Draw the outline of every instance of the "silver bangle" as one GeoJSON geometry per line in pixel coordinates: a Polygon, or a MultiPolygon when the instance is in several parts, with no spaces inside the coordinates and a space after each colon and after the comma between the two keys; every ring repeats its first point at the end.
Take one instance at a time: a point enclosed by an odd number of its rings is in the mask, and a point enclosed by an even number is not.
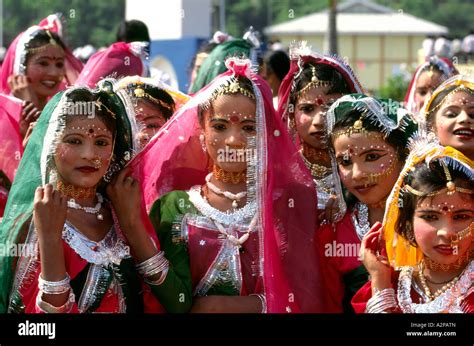
{"type": "Polygon", "coordinates": [[[149,277],[162,272],[169,267],[169,262],[165,257],[163,251],[161,251],[149,259],[142,262],[136,265],[137,271],[144,277],[149,277]]]}
{"type": "Polygon", "coordinates": [[[248,296],[256,296],[260,299],[262,306],[261,314],[262,313],[267,313],[267,309],[266,298],[264,294],[260,293],[258,294],[251,294],[248,296]]]}
{"type": "Polygon", "coordinates": [[[42,300],[42,293],[40,292],[37,296],[36,301],[36,305],[39,310],[45,313],[68,313],[71,311],[73,306],[75,302],[75,296],[71,289],[69,294],[68,299],[65,304],[59,307],[56,307],[42,300]]]}
{"type": "Polygon", "coordinates": [[[161,273],[159,278],[156,280],[150,280],[150,279],[146,277],[144,278],[144,282],[150,285],[158,286],[162,284],[165,280],[166,279],[169,267],[166,267],[161,273]]]}
{"type": "Polygon", "coordinates": [[[66,277],[62,280],[58,281],[47,281],[41,278],[41,274],[39,275],[38,280],[38,287],[41,292],[47,294],[62,294],[68,292],[70,289],[70,277],[68,273],[66,273],[66,277]]]}
{"type": "Polygon", "coordinates": [[[383,313],[390,309],[397,307],[395,296],[395,292],[393,288],[388,288],[381,290],[374,290],[374,294],[367,302],[366,309],[366,313],[383,313]]]}

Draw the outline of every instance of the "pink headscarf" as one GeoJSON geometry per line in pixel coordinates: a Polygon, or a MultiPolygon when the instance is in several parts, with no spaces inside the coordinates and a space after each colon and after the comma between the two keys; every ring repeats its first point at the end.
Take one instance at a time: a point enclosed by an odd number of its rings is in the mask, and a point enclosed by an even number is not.
{"type": "Polygon", "coordinates": [[[363,93],[363,89],[351,67],[344,61],[335,56],[327,56],[311,51],[311,48],[303,42],[295,43],[295,46],[290,48],[290,69],[280,86],[278,94],[279,103],[277,112],[284,121],[288,122],[289,120],[287,111],[292,91],[296,79],[302,71],[304,65],[308,63],[326,65],[331,67],[338,71],[343,77],[349,86],[351,93],[363,93]]]}
{"type": "MultiPolygon", "coordinates": [[[[418,66],[411,80],[404,99],[406,109],[413,113],[421,111],[416,109],[417,108],[415,100],[416,83],[421,74],[430,64],[435,65],[441,70],[442,75],[442,79],[445,80],[454,75],[459,74],[459,73],[450,60],[446,58],[442,58],[435,56],[431,56],[422,64],[418,66]]],[[[419,119],[415,119],[416,121],[421,120],[419,119]]]]}
{"type": "MultiPolygon", "coordinates": [[[[18,35],[9,47],[6,54],[1,68],[0,79],[0,92],[9,95],[11,91],[8,85],[8,78],[12,75],[24,75],[26,72],[24,67],[26,56],[26,46],[36,35],[40,30],[48,30],[57,34],[63,40],[63,27],[59,14],[52,14],[41,21],[39,25],[32,26],[18,35]]],[[[69,48],[65,47],[65,77],[58,91],[64,90],[68,86],[74,84],[81,70],[83,65],[72,53],[69,48]]]]}
{"type": "Polygon", "coordinates": [[[76,82],[76,85],[81,86],[95,87],[96,83],[102,79],[108,77],[117,78],[136,75],[142,76],[146,76],[146,68],[142,60],[146,57],[145,48],[147,44],[140,42],[134,42],[128,43],[122,42],[118,42],[113,44],[105,50],[97,52],[89,59],[76,82]]]}
{"type": "Polygon", "coordinates": [[[257,158],[254,164],[248,164],[247,183],[248,199],[255,198],[260,258],[260,272],[262,276],[268,312],[324,312],[323,286],[314,245],[314,233],[317,228],[316,201],[314,182],[294,146],[284,125],[274,112],[271,91],[267,83],[251,71],[250,61],[232,58],[225,61],[228,71],[220,75],[197,93],[159,131],[145,148],[131,163],[135,176],[141,183],[147,212],[156,200],[168,192],[175,190],[187,190],[196,185],[202,185],[208,172],[209,158],[202,150],[199,138],[201,131],[198,116],[199,107],[207,102],[215,90],[220,88],[237,76],[243,76],[251,80],[256,99],[257,109],[256,115],[257,133],[254,140],[249,139],[247,149],[255,150],[257,158]]]}

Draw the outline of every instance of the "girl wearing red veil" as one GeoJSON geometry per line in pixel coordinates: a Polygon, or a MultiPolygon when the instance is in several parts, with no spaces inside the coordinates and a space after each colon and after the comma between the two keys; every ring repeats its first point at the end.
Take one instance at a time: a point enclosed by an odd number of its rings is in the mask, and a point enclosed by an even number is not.
{"type": "Polygon", "coordinates": [[[344,203],[335,199],[340,193],[339,177],[334,173],[336,167],[332,167],[328,149],[325,129],[326,125],[325,114],[330,105],[341,96],[351,93],[362,93],[362,88],[356,76],[348,64],[338,57],[322,55],[312,51],[305,41],[293,44],[289,51],[291,60],[290,69],[280,87],[278,113],[286,124],[290,133],[300,150],[301,158],[312,175],[317,187],[318,209],[323,211],[327,209],[328,213],[321,213],[321,217],[328,221],[337,221],[344,213],[344,203]]]}
{"type": "Polygon", "coordinates": [[[312,236],[317,225],[314,183],[293,145],[283,124],[273,111],[271,91],[266,83],[252,71],[250,61],[231,58],[225,62],[228,70],[200,91],[176,113],[132,162],[134,178],[140,181],[146,206],[166,257],[172,264],[168,271],[180,271],[182,284],[193,294],[193,312],[324,312],[323,290],[312,236]]]}

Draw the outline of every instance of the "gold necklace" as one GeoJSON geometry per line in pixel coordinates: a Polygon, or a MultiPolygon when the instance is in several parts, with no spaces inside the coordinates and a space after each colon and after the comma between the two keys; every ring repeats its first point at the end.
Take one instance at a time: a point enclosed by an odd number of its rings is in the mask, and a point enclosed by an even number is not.
{"type": "Polygon", "coordinates": [[[238,184],[246,181],[246,171],[240,172],[227,172],[225,171],[221,168],[215,165],[213,167],[213,175],[216,179],[226,183],[230,182],[234,184],[238,184]]]}
{"type": "Polygon", "coordinates": [[[474,251],[466,251],[465,255],[461,256],[460,255],[456,261],[456,262],[449,264],[441,264],[437,262],[434,261],[428,257],[424,256],[424,263],[428,269],[432,270],[433,271],[440,271],[447,272],[454,269],[455,270],[462,268],[470,259],[471,258],[474,251]]]}
{"type": "Polygon", "coordinates": [[[66,184],[60,180],[58,180],[56,186],[57,186],[57,190],[65,197],[69,197],[75,199],[81,199],[90,198],[96,195],[96,187],[86,188],[78,187],[71,184],[66,184]]]}
{"type": "Polygon", "coordinates": [[[434,300],[435,299],[450,289],[456,284],[463,273],[464,271],[452,279],[446,284],[435,292],[433,294],[431,291],[427,283],[427,280],[423,273],[424,267],[424,262],[423,260],[420,264],[419,274],[420,282],[425,293],[429,300],[430,301],[434,300]]]}
{"type": "Polygon", "coordinates": [[[305,164],[310,171],[312,176],[316,179],[319,180],[325,177],[331,173],[332,172],[331,168],[320,165],[315,163],[311,163],[304,155],[300,150],[300,152],[302,157],[305,164]]]}

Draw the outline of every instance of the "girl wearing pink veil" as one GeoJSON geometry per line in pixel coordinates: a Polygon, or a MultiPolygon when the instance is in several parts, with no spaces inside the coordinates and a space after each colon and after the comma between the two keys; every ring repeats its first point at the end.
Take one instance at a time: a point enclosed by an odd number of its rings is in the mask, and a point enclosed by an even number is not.
{"type": "Polygon", "coordinates": [[[76,80],[82,68],[82,63],[74,57],[72,53],[63,41],[63,25],[59,14],[53,14],[43,20],[37,25],[31,27],[17,36],[8,49],[2,67],[0,78],[0,89],[1,93],[15,96],[26,101],[32,102],[41,111],[49,99],[59,91],[64,90],[67,85],[72,85],[76,80]]]}
{"type": "Polygon", "coordinates": [[[422,123],[424,119],[418,117],[418,114],[421,110],[426,100],[428,100],[435,89],[444,81],[454,75],[458,74],[458,72],[450,61],[445,58],[440,58],[436,56],[432,56],[425,62],[419,66],[417,68],[411,80],[404,100],[406,109],[413,113],[416,120],[420,123],[422,123]]]}
{"type": "Polygon", "coordinates": [[[317,222],[314,183],[293,145],[283,124],[273,111],[271,91],[266,83],[252,71],[250,61],[231,58],[225,62],[228,70],[200,91],[176,113],[132,162],[133,177],[140,181],[144,201],[166,257],[171,263],[169,271],[180,271],[182,284],[193,292],[193,312],[324,312],[321,278],[313,240],[317,222]]]}
{"type": "Polygon", "coordinates": [[[0,218],[3,214],[4,203],[2,201],[7,195],[23,152],[23,141],[25,144],[35,122],[46,103],[55,93],[74,83],[83,65],[72,54],[62,41],[63,27],[59,14],[53,14],[42,20],[38,25],[31,27],[17,36],[7,51],[0,71],[0,145],[1,149],[0,162],[0,218]]]}

